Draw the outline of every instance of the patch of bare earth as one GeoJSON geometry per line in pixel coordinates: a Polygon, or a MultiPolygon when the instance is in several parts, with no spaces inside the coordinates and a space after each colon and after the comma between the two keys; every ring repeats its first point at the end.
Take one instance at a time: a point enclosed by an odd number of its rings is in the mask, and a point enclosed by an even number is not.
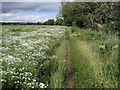
{"type": "Polygon", "coordinates": [[[65,76],[67,76],[66,80],[67,86],[67,88],[74,88],[74,84],[73,73],[72,63],[71,59],[72,61],[71,56],[71,49],[69,40],[67,40],[67,58],[66,56],[67,60],[67,75],[65,76]]]}

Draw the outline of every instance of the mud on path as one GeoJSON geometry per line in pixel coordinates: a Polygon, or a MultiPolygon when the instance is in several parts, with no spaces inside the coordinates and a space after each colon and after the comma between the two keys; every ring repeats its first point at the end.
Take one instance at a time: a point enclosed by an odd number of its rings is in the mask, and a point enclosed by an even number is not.
{"type": "Polygon", "coordinates": [[[67,40],[67,58],[66,56],[67,62],[67,71],[66,80],[67,86],[65,87],[69,88],[73,88],[74,87],[74,83],[73,72],[72,62],[71,59],[72,61],[71,54],[71,49],[69,40],[67,40]]]}

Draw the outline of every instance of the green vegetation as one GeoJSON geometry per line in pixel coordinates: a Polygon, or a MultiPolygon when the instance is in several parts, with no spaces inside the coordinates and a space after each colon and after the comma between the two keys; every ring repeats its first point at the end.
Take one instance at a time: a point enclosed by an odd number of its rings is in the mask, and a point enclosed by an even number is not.
{"type": "Polygon", "coordinates": [[[39,88],[37,89],[46,88],[64,88],[68,87],[77,88],[117,88],[119,85],[118,78],[119,80],[119,63],[120,65],[119,56],[119,38],[118,15],[119,11],[118,7],[120,6],[119,2],[103,2],[99,3],[95,2],[61,2],[61,9],[56,21],[50,19],[42,23],[39,22],[35,23],[3,23],[1,34],[2,32],[0,44],[2,45],[0,49],[1,57],[0,63],[2,63],[0,70],[2,76],[1,80],[3,89],[14,89],[21,88],[19,89],[34,88],[39,88]],[[67,25],[65,26],[57,26],[59,25],[67,25]]]}
{"type": "Polygon", "coordinates": [[[54,19],[49,19],[46,21],[42,23],[43,22],[0,22],[0,25],[64,25],[63,19],[57,18],[56,22],[54,19]]]}
{"type": "Polygon", "coordinates": [[[120,2],[98,2],[100,3],[96,2],[62,2],[61,9],[59,16],[59,18],[63,18],[64,24],[68,26],[77,26],[83,28],[92,28],[94,30],[98,31],[98,28],[105,28],[102,30],[106,31],[106,32],[119,30],[119,25],[118,21],[119,15],[119,10],[120,2]]]}
{"type": "Polygon", "coordinates": [[[120,3],[118,2],[100,2],[102,3],[94,2],[62,2],[61,5],[61,10],[59,14],[59,18],[61,19],[62,18],[65,26],[72,26],[71,30],[70,39],[69,39],[71,43],[72,57],[74,73],[75,87],[80,88],[116,88],[120,85],[118,83],[119,73],[119,65],[118,67],[119,61],[119,54],[118,56],[119,44],[118,40],[119,38],[119,24],[118,20],[119,14],[119,9],[120,3]]]}
{"type": "Polygon", "coordinates": [[[117,88],[118,86],[117,80],[118,72],[118,63],[117,59],[118,53],[118,37],[115,38],[115,35],[114,38],[102,34],[102,33],[89,30],[84,30],[74,27],[73,27],[71,31],[72,31],[71,36],[72,55],[73,60],[72,58],[74,69],[74,76],[76,84],[75,85],[78,89],[79,87],[84,88],[117,88]]]}
{"type": "Polygon", "coordinates": [[[66,66],[65,58],[66,52],[66,48],[65,50],[66,44],[65,37],[66,27],[61,26],[63,27],[49,26],[43,26],[27,25],[23,27],[22,25],[15,25],[14,27],[9,25],[5,25],[4,27],[3,25],[2,38],[2,42],[1,40],[2,46],[1,48],[0,48],[2,56],[1,60],[0,61],[2,64],[1,73],[2,77],[1,82],[2,80],[2,88],[5,89],[10,88],[8,89],[21,88],[39,88],[56,87],[64,87],[64,83],[65,77],[64,79],[66,66]],[[59,79],[58,81],[56,80],[59,79]]]}
{"type": "Polygon", "coordinates": [[[54,70],[53,68],[54,72],[52,74],[50,87],[53,88],[65,88],[65,76],[66,72],[65,74],[66,70],[66,40],[63,40],[60,45],[55,51],[56,58],[53,64],[54,70]]]}
{"type": "Polygon", "coordinates": [[[68,63],[66,59],[67,51],[67,41],[71,42],[70,43],[71,52],[71,58],[73,70],[74,86],[77,88],[117,88],[118,86],[117,80],[118,78],[118,63],[117,59],[118,55],[118,38],[117,34],[106,34],[102,31],[96,32],[98,31],[93,31],[89,29],[81,29],[77,27],[73,27],[55,26],[40,26],[30,25],[32,26],[26,25],[27,26],[16,25],[15,27],[8,25],[4,25],[6,26],[3,26],[4,31],[2,33],[2,46],[1,50],[2,56],[2,60],[0,61],[2,64],[2,80],[3,89],[8,88],[47,88],[65,88],[67,87],[66,80],[67,72],[66,70],[67,66],[66,64],[68,63]]]}
{"type": "Polygon", "coordinates": [[[45,25],[54,25],[54,19],[50,19],[46,21],[42,24],[45,25]]]}

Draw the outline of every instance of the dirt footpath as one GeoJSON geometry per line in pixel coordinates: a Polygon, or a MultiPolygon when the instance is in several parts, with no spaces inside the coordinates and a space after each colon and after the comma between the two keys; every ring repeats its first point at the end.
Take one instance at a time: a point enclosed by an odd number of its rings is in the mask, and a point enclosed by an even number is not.
{"type": "Polygon", "coordinates": [[[71,56],[71,49],[69,40],[67,40],[67,79],[66,77],[67,88],[74,88],[74,84],[73,73],[72,63],[71,59],[72,61],[71,56]]]}

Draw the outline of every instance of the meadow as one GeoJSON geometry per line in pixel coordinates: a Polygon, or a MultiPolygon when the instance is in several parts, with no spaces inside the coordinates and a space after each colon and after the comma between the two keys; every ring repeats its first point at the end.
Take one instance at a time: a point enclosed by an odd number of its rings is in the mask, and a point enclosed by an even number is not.
{"type": "Polygon", "coordinates": [[[2,46],[1,45],[0,51],[1,49],[1,56],[0,63],[2,64],[0,70],[2,86],[3,89],[9,88],[13,89],[18,88],[65,88],[70,86],[67,86],[68,80],[65,79],[70,76],[68,75],[67,74],[67,69],[72,69],[71,72],[74,80],[71,82],[75,82],[73,84],[74,88],[117,88],[118,86],[118,60],[117,62],[118,56],[118,40],[117,33],[113,34],[105,34],[101,32],[94,31],[87,29],[81,29],[77,27],[58,26],[32,25],[4,25],[3,24],[1,34],[2,32],[2,37],[0,42],[2,46]],[[67,54],[70,53],[71,67],[69,68],[67,64],[69,63],[67,54]],[[69,45],[66,43],[69,42],[69,45]]]}
{"type": "Polygon", "coordinates": [[[0,72],[2,76],[2,80],[1,78],[3,88],[47,88],[50,81],[50,76],[54,73],[58,66],[57,66],[59,62],[64,64],[64,57],[62,58],[63,57],[59,58],[62,60],[56,61],[56,59],[60,56],[56,56],[58,51],[55,52],[55,48],[59,46],[60,46],[61,39],[65,39],[65,35],[66,27],[62,26],[61,27],[51,26],[40,26],[26,25],[22,26],[18,25],[8,25],[2,27],[2,37],[1,44],[2,42],[2,47],[0,48],[2,57],[0,61],[2,64],[1,70],[0,72]]]}

